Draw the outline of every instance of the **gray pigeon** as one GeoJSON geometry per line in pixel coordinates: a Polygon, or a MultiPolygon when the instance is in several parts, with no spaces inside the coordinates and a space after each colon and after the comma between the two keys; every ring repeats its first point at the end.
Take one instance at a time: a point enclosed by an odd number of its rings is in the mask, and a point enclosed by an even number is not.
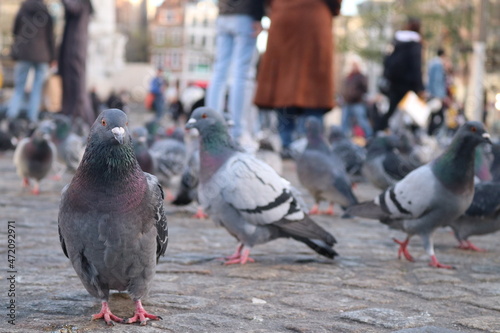
{"type": "Polygon", "coordinates": [[[60,240],[63,251],[70,260],[83,285],[91,295],[102,300],[102,308],[98,314],[93,315],[92,319],[103,318],[108,325],[118,322],[146,324],[147,319],[157,320],[162,318],[146,312],[142,306],[141,299],[148,293],[155,271],[155,266],[159,258],[166,251],[168,236],[167,221],[163,205],[163,191],[156,177],[142,171],[135,157],[127,125],[127,115],[119,109],[110,109],[101,112],[92,127],[83,159],[70,184],[63,188],[58,219],[60,240]],[[129,292],[136,305],[134,316],[125,321],[111,313],[108,303],[110,289],[129,292]]]}
{"type": "Polygon", "coordinates": [[[414,167],[405,161],[395,150],[398,144],[396,136],[379,136],[374,138],[368,143],[366,159],[362,168],[362,173],[365,178],[378,188],[384,190],[391,186],[395,185],[398,181],[404,178],[414,167]]]}
{"type": "Polygon", "coordinates": [[[500,145],[498,144],[493,144],[491,148],[493,159],[490,169],[490,172],[492,177],[492,181],[496,182],[500,182],[500,145]]]}
{"type": "Polygon", "coordinates": [[[252,155],[237,150],[229,135],[222,115],[206,107],[195,109],[185,128],[196,128],[200,133],[200,175],[199,196],[200,202],[210,217],[217,223],[221,225],[240,242],[235,254],[227,258],[226,264],[244,263],[254,260],[249,257],[251,247],[282,237],[295,239],[304,243],[318,253],[332,259],[336,254],[332,247],[336,242],[335,238],[312,220],[300,207],[292,192],[290,183],[278,175],[275,170],[252,155]]]}
{"type": "MultiPolygon", "coordinates": [[[[169,138],[171,137],[154,142],[149,151],[155,161],[156,166],[153,173],[157,176],[161,184],[165,187],[170,186],[173,178],[177,176],[181,176],[185,168],[187,161],[187,151],[184,142],[179,139],[178,137],[169,138]]],[[[170,201],[174,200],[174,197],[168,189],[166,191],[167,200],[170,201]]]]}
{"type": "Polygon", "coordinates": [[[34,179],[35,184],[32,190],[33,194],[38,195],[40,192],[40,181],[47,176],[53,165],[57,155],[57,150],[50,137],[54,125],[49,121],[43,121],[38,126],[30,137],[26,137],[19,142],[14,153],[13,160],[17,173],[23,180],[23,186],[28,188],[30,179],[34,179]]]}
{"type": "Polygon", "coordinates": [[[369,218],[377,219],[393,228],[402,230],[408,235],[405,241],[395,241],[400,244],[399,255],[403,254],[407,260],[414,261],[407,249],[410,238],[414,235],[419,235],[422,239],[426,250],[431,259],[430,266],[444,268],[453,268],[440,263],[435,256],[432,235],[435,229],[445,226],[463,214],[471,204],[474,193],[474,152],[476,147],[483,142],[489,142],[489,136],[481,122],[470,121],[464,124],[457,132],[448,148],[436,159],[414,170],[400,181],[383,192],[372,201],[350,207],[347,211],[352,215],[369,218]]]}
{"type": "Polygon", "coordinates": [[[85,139],[71,131],[71,120],[68,116],[60,114],[55,114],[52,119],[55,124],[55,129],[52,134],[52,139],[57,148],[58,156],[58,160],[65,166],[60,171],[58,176],[60,176],[67,170],[75,172],[83,156],[85,148],[85,139]]]}
{"type": "Polygon", "coordinates": [[[143,171],[148,173],[155,174],[157,166],[157,162],[149,150],[148,143],[148,139],[149,133],[145,127],[137,127],[131,130],[131,136],[135,154],[137,159],[140,166],[143,171]]]}
{"type": "Polygon", "coordinates": [[[328,138],[333,154],[341,158],[346,168],[346,170],[351,177],[355,175],[360,175],[363,164],[366,157],[366,150],[362,147],[355,144],[347,137],[340,126],[335,125],[330,127],[330,132],[328,138]]]}
{"type": "Polygon", "coordinates": [[[483,235],[496,232],[500,229],[500,183],[496,182],[483,182],[475,185],[474,197],[470,206],[462,216],[448,224],[453,230],[456,238],[459,242],[459,248],[468,250],[479,251],[485,251],[476,246],[468,240],[468,236],[479,235],[483,235]]]}
{"type": "Polygon", "coordinates": [[[308,214],[317,214],[320,201],[325,200],[330,203],[330,209],[325,213],[333,214],[333,203],[338,203],[344,208],[359,203],[351,190],[351,183],[345,170],[345,166],[339,157],[335,158],[331,155],[330,149],[322,136],[322,125],[318,119],[314,117],[307,117],[305,125],[306,129],[307,145],[305,150],[297,160],[297,171],[299,180],[303,186],[307,189],[315,200],[315,205],[308,214]]]}

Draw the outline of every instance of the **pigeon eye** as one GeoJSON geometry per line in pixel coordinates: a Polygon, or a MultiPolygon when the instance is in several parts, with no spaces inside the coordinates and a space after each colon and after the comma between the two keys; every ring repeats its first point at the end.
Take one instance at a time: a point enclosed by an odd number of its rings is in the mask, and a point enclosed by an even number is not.
{"type": "Polygon", "coordinates": [[[101,122],[102,126],[106,126],[107,124],[105,119],[101,119],[103,120],[101,122]]]}
{"type": "Polygon", "coordinates": [[[203,118],[203,119],[207,118],[207,114],[205,113],[203,114],[202,114],[201,118],[203,118]]]}
{"type": "Polygon", "coordinates": [[[478,129],[474,126],[473,125],[470,129],[471,132],[475,133],[477,130],[478,129]]]}

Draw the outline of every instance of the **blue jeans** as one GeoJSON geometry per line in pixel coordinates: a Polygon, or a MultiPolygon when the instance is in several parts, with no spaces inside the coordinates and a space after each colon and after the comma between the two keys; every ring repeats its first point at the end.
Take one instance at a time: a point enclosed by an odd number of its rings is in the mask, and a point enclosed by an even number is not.
{"type": "Polygon", "coordinates": [[[373,130],[368,120],[366,112],[366,108],[364,104],[360,103],[349,104],[345,103],[342,108],[342,113],[341,126],[343,131],[346,136],[350,137],[352,130],[352,126],[356,123],[362,128],[367,139],[373,135],[373,130]]]}
{"type": "Polygon", "coordinates": [[[26,82],[30,68],[34,67],[35,73],[28,106],[28,117],[31,122],[37,122],[39,114],[42,97],[42,90],[48,68],[48,64],[44,63],[24,61],[19,61],[15,64],[14,73],[14,93],[11,99],[7,113],[7,118],[11,120],[17,118],[21,110],[21,106],[23,102],[26,82]]]}
{"type": "Polygon", "coordinates": [[[165,99],[163,93],[159,93],[161,94],[154,94],[153,107],[155,111],[155,119],[156,121],[160,121],[164,114],[165,106],[165,99]]]}
{"type": "Polygon", "coordinates": [[[206,106],[222,113],[224,110],[224,104],[229,68],[232,82],[229,87],[228,110],[231,115],[234,125],[232,129],[232,136],[236,139],[241,136],[243,129],[243,113],[248,111],[250,105],[246,105],[252,99],[244,95],[252,90],[247,88],[253,84],[250,68],[256,45],[256,39],[253,35],[253,27],[254,19],[248,15],[222,15],[217,18],[216,54],[214,68],[214,72],[209,86],[207,90],[206,101],[206,106]]]}
{"type": "Polygon", "coordinates": [[[278,130],[282,143],[283,149],[288,149],[294,138],[294,131],[299,137],[305,135],[305,126],[304,128],[305,119],[309,116],[313,116],[319,119],[323,123],[323,117],[326,111],[325,109],[317,108],[299,108],[292,107],[288,108],[277,108],[276,110],[278,118],[278,130]]]}

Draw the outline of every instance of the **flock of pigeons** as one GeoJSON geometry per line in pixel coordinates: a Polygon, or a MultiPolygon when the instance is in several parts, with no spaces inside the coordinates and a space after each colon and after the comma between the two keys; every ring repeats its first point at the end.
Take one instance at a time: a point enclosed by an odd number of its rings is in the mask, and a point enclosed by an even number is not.
{"type": "Polygon", "coordinates": [[[102,301],[101,311],[92,318],[102,318],[109,325],[119,322],[145,324],[149,320],[157,320],[162,318],[146,312],[141,303],[151,284],[159,257],[165,253],[168,240],[168,231],[164,205],[165,199],[175,204],[184,205],[193,201],[199,202],[198,217],[207,215],[239,241],[236,252],[225,259],[225,264],[242,264],[255,261],[250,256],[251,247],[279,238],[291,238],[303,243],[322,256],[333,259],[337,254],[333,248],[336,240],[332,234],[313,221],[311,214],[333,214],[334,203],[342,207],[344,219],[354,216],[376,219],[392,228],[402,230],[407,236],[404,241],[395,240],[400,246],[398,255],[414,261],[408,250],[409,239],[415,235],[420,235],[433,267],[452,268],[439,262],[435,256],[432,235],[437,228],[450,226],[463,249],[481,250],[468,240],[469,236],[490,233],[500,229],[498,213],[500,207],[498,146],[492,145],[483,123],[470,121],[460,128],[449,143],[436,155],[438,145],[417,145],[410,134],[380,136],[371,140],[366,149],[358,146],[344,136],[338,127],[332,127],[327,141],[323,135],[322,124],[315,118],[306,119],[306,143],[296,154],[297,175],[301,183],[315,201],[315,206],[308,210],[298,191],[280,175],[281,164],[268,163],[254,154],[246,152],[234,142],[228,133],[228,124],[222,115],[206,107],[195,109],[185,128],[195,130],[199,138],[188,137],[192,143],[186,148],[184,131],[172,130],[163,137],[155,124],[129,131],[127,115],[117,108],[103,111],[92,126],[86,140],[71,131],[70,120],[62,116],[41,122],[32,135],[18,142],[14,155],[14,162],[24,185],[28,186],[30,178],[36,182],[32,193],[40,193],[39,181],[46,177],[55,164],[60,164],[59,175],[67,169],[75,172],[72,180],[62,191],[59,215],[59,232],[62,248],[88,292],[102,301]],[[125,320],[114,315],[109,309],[108,298],[110,289],[129,292],[136,305],[134,316],[125,320]],[[362,179],[366,179],[383,191],[371,201],[359,203],[352,189],[362,179]],[[181,178],[176,196],[169,190],[174,177],[181,178]],[[326,212],[318,209],[323,201],[330,205],[326,212]]]}

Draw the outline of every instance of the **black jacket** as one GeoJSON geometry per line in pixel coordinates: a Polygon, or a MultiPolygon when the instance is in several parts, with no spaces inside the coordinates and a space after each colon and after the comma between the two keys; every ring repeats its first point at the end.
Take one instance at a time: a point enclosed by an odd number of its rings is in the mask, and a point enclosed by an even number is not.
{"type": "Polygon", "coordinates": [[[423,91],[424,87],[422,77],[422,45],[420,41],[410,39],[406,40],[402,38],[398,39],[398,33],[400,33],[399,36],[404,35],[404,30],[402,35],[400,32],[396,33],[396,37],[394,41],[394,51],[384,59],[384,76],[390,80],[393,86],[407,91],[410,90],[417,92],[423,91]]]}
{"type": "Polygon", "coordinates": [[[43,0],[25,0],[22,5],[16,16],[13,29],[14,41],[11,54],[14,60],[38,62],[49,62],[56,59],[53,28],[53,20],[43,0]]]}
{"type": "Polygon", "coordinates": [[[223,15],[240,14],[250,15],[256,21],[260,21],[264,14],[264,0],[218,0],[219,8],[219,15],[223,15]]]}

